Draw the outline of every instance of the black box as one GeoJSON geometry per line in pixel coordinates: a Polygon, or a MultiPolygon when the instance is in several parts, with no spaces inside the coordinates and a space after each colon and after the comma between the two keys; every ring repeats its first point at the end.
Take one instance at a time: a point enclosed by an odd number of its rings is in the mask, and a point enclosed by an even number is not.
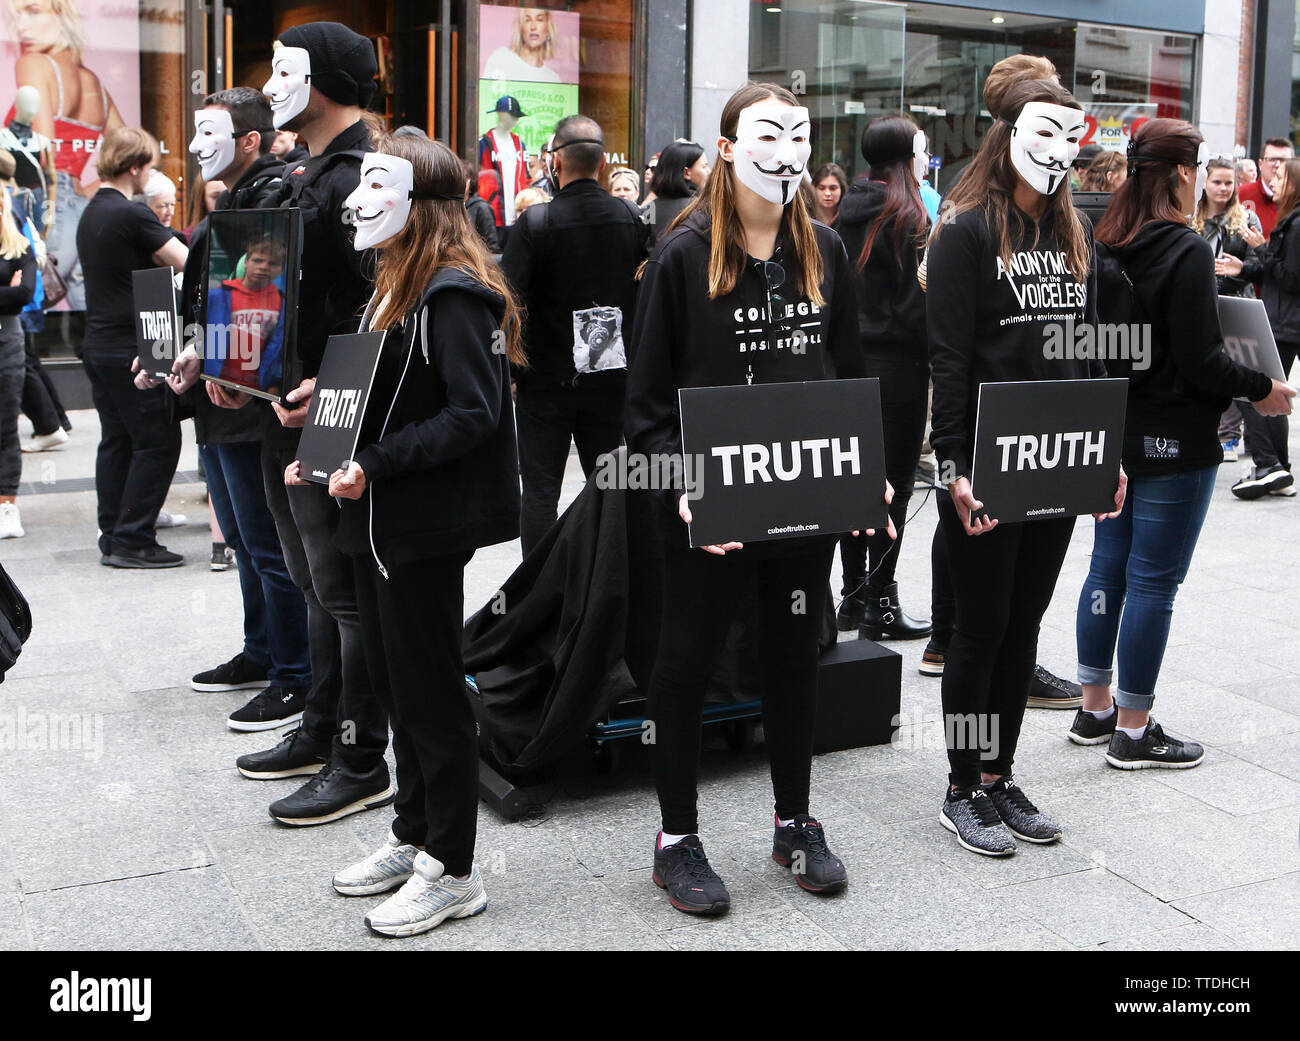
{"type": "Polygon", "coordinates": [[[842,641],[822,654],[818,676],[818,697],[813,752],[820,754],[851,748],[890,743],[897,728],[901,709],[901,655],[866,639],[842,641]]]}

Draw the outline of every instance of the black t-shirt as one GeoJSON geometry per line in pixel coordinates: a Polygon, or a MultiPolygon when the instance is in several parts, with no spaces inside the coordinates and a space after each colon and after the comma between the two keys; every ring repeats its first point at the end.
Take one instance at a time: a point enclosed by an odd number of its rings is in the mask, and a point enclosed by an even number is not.
{"type": "Polygon", "coordinates": [[[129,358],[135,354],[135,314],[132,295],[132,271],[156,266],[152,256],[172,239],[172,234],[147,207],[137,205],[114,188],[100,188],[87,207],[78,224],[76,239],[79,257],[85,280],[86,312],[84,348],[87,353],[129,358]]]}

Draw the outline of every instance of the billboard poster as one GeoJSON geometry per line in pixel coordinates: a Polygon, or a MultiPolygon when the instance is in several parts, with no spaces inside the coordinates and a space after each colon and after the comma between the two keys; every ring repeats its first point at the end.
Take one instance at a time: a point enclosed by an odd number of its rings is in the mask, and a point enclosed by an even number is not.
{"type": "Polygon", "coordinates": [[[1130,137],[1143,123],[1157,116],[1157,105],[1152,103],[1098,103],[1088,102],[1085,107],[1085,120],[1088,130],[1081,145],[1096,144],[1104,150],[1124,153],[1127,149],[1130,137]]]}
{"type": "Polygon", "coordinates": [[[33,191],[47,224],[47,244],[70,290],[60,309],[85,310],[84,283],[78,266],[75,238],[79,218],[99,185],[93,157],[104,133],[122,125],[140,125],[139,13],[137,5],[113,0],[29,0],[23,3],[6,2],[3,6],[3,35],[0,39],[0,60],[11,74],[0,73],[0,112],[4,112],[0,144],[14,153],[20,169],[19,183],[33,191]]]}

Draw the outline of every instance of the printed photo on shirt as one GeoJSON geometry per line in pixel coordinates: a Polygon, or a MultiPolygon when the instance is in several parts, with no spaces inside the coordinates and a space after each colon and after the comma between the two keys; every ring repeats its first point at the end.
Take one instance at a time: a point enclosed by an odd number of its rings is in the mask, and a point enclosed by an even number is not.
{"type": "Polygon", "coordinates": [[[622,335],[622,315],[619,307],[598,307],[573,312],[574,332],[573,352],[575,369],[579,374],[620,369],[625,369],[627,365],[625,347],[622,335]]]}

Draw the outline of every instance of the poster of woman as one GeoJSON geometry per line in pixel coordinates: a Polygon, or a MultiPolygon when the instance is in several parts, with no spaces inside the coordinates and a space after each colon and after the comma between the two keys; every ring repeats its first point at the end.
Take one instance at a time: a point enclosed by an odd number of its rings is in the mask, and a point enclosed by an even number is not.
{"type": "Polygon", "coordinates": [[[579,83],[579,14],[527,7],[485,6],[480,7],[480,54],[485,55],[480,70],[480,79],[507,82],[530,82],[574,84],[579,83]]]}

